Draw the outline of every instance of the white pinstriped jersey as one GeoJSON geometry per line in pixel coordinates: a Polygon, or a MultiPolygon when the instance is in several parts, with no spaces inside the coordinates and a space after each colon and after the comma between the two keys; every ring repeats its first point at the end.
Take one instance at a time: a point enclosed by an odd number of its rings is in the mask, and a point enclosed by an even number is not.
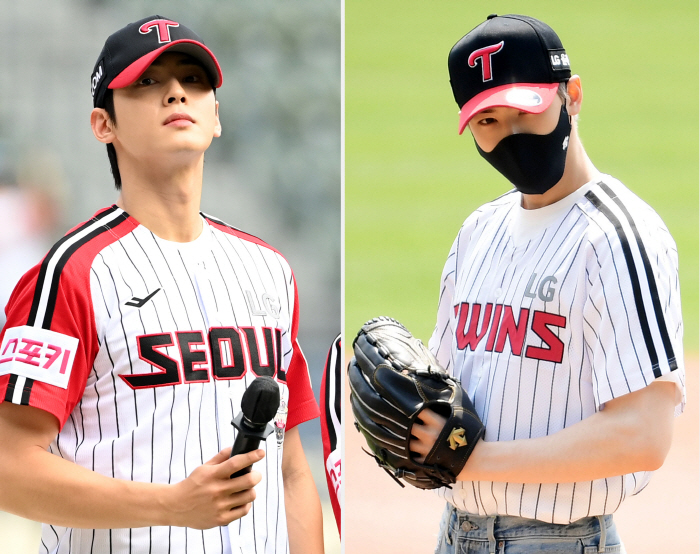
{"type": "MultiPolygon", "coordinates": [[[[0,348],[0,399],[35,406],[55,414],[62,428],[49,449],[55,454],[107,476],[144,482],[177,483],[235,439],[231,419],[240,411],[241,396],[255,376],[270,375],[279,382],[282,401],[288,406],[287,429],[319,415],[304,358],[297,342],[298,302],[294,277],[285,259],[264,242],[204,215],[202,236],[186,245],[162,240],[114,205],[67,234],[17,286],[6,309],[8,318],[0,348]]],[[[175,527],[99,530],[43,526],[40,552],[74,554],[98,552],[237,553],[287,553],[288,547],[281,469],[282,451],[274,434],[261,445],[267,456],[255,466],[264,478],[256,488],[257,497],[249,514],[228,526],[204,531],[175,527]]]]}
{"type": "MultiPolygon", "coordinates": [[[[684,393],[676,412],[681,412],[685,399],[680,298],[675,244],[663,222],[653,210],[618,181],[604,174],[555,204],[534,211],[520,208],[521,193],[513,191],[478,209],[464,223],[454,243],[443,271],[437,322],[429,348],[466,389],[486,427],[485,441],[504,441],[550,435],[599,411],[607,401],[640,389],[658,378],[675,380],[684,393]]],[[[450,489],[441,489],[438,493],[461,510],[482,515],[512,515],[563,524],[587,516],[613,513],[626,497],[638,493],[648,482],[652,473],[641,472],[589,482],[549,484],[527,484],[496,482],[459,482],[450,489]]]]}

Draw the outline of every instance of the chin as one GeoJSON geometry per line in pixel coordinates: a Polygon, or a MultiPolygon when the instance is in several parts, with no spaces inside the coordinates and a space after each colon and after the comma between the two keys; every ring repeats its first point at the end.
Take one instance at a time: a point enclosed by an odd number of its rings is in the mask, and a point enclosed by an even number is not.
{"type": "Polygon", "coordinates": [[[173,154],[179,154],[183,155],[190,154],[202,154],[208,149],[211,144],[212,140],[185,136],[174,137],[171,143],[163,149],[173,154]]]}

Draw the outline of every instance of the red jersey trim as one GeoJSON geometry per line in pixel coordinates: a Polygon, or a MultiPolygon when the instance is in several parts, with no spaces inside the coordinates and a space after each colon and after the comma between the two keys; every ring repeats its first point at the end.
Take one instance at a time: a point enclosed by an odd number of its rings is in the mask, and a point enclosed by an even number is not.
{"type": "MultiPolygon", "coordinates": [[[[90,269],[94,259],[100,251],[129,233],[140,224],[116,206],[111,206],[96,213],[91,220],[75,227],[56,243],[40,263],[25,274],[16,286],[6,307],[7,322],[5,329],[25,325],[44,328],[75,338],[79,341],[73,364],[71,379],[67,390],[25,377],[10,374],[0,377],[0,400],[38,407],[56,416],[62,428],[73,409],[82,397],[89,372],[99,348],[90,288],[90,269]]],[[[0,343],[5,335],[4,330],[0,334],[0,343]]]]}
{"type": "Polygon", "coordinates": [[[328,490],[339,533],[341,533],[341,508],[332,477],[328,468],[328,461],[331,453],[339,448],[341,438],[341,429],[335,427],[333,415],[340,425],[342,421],[340,410],[340,388],[342,380],[341,363],[342,356],[341,339],[340,334],[334,341],[329,350],[323,372],[320,394],[320,403],[322,408],[321,427],[324,466],[328,490]]]}
{"type": "Polygon", "coordinates": [[[200,215],[206,219],[213,227],[221,231],[241,239],[264,247],[273,251],[286,260],[282,254],[276,249],[261,239],[253,235],[244,232],[210,216],[200,211],[200,215]]]}

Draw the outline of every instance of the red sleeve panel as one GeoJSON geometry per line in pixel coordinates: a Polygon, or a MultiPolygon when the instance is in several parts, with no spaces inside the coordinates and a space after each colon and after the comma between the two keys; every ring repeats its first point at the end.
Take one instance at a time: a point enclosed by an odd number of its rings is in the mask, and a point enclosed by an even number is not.
{"type": "Polygon", "coordinates": [[[299,306],[296,282],[292,275],[294,286],[294,306],[291,329],[291,336],[293,348],[292,358],[286,376],[289,393],[289,400],[288,415],[286,427],[290,429],[303,422],[319,417],[320,411],[311,387],[308,365],[297,340],[299,313],[299,306]]]}
{"type": "Polygon", "coordinates": [[[99,212],[89,221],[75,228],[54,245],[42,261],[23,276],[14,290],[6,308],[7,322],[0,336],[0,401],[33,406],[53,414],[59,420],[61,428],[82,396],[89,372],[99,348],[90,288],[90,268],[95,257],[101,250],[133,230],[139,224],[114,205],[99,212]]]}
{"type": "Polygon", "coordinates": [[[341,336],[339,335],[331,346],[329,350],[324,369],[321,386],[320,401],[322,411],[321,418],[321,427],[324,461],[328,491],[339,532],[341,532],[341,512],[340,489],[342,480],[341,463],[341,418],[340,405],[341,361],[342,357],[341,336]]]}

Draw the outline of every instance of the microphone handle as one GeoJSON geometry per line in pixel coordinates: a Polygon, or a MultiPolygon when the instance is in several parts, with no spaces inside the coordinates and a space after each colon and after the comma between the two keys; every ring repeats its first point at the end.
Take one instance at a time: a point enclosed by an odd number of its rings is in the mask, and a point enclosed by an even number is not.
{"type": "MultiPolygon", "coordinates": [[[[259,446],[261,439],[260,434],[252,435],[248,435],[244,430],[240,430],[234,442],[231,453],[231,457],[256,450],[259,446]]],[[[250,472],[253,465],[249,465],[231,475],[231,478],[242,476],[250,472]]]]}
{"type": "MultiPolygon", "coordinates": [[[[244,420],[243,412],[239,412],[234,418],[231,423],[238,432],[231,453],[231,457],[240,454],[252,451],[258,448],[261,441],[266,439],[274,430],[274,426],[270,423],[256,428],[249,426],[244,420]]],[[[231,475],[231,478],[238,477],[246,474],[250,472],[252,466],[248,466],[231,475]]]]}

